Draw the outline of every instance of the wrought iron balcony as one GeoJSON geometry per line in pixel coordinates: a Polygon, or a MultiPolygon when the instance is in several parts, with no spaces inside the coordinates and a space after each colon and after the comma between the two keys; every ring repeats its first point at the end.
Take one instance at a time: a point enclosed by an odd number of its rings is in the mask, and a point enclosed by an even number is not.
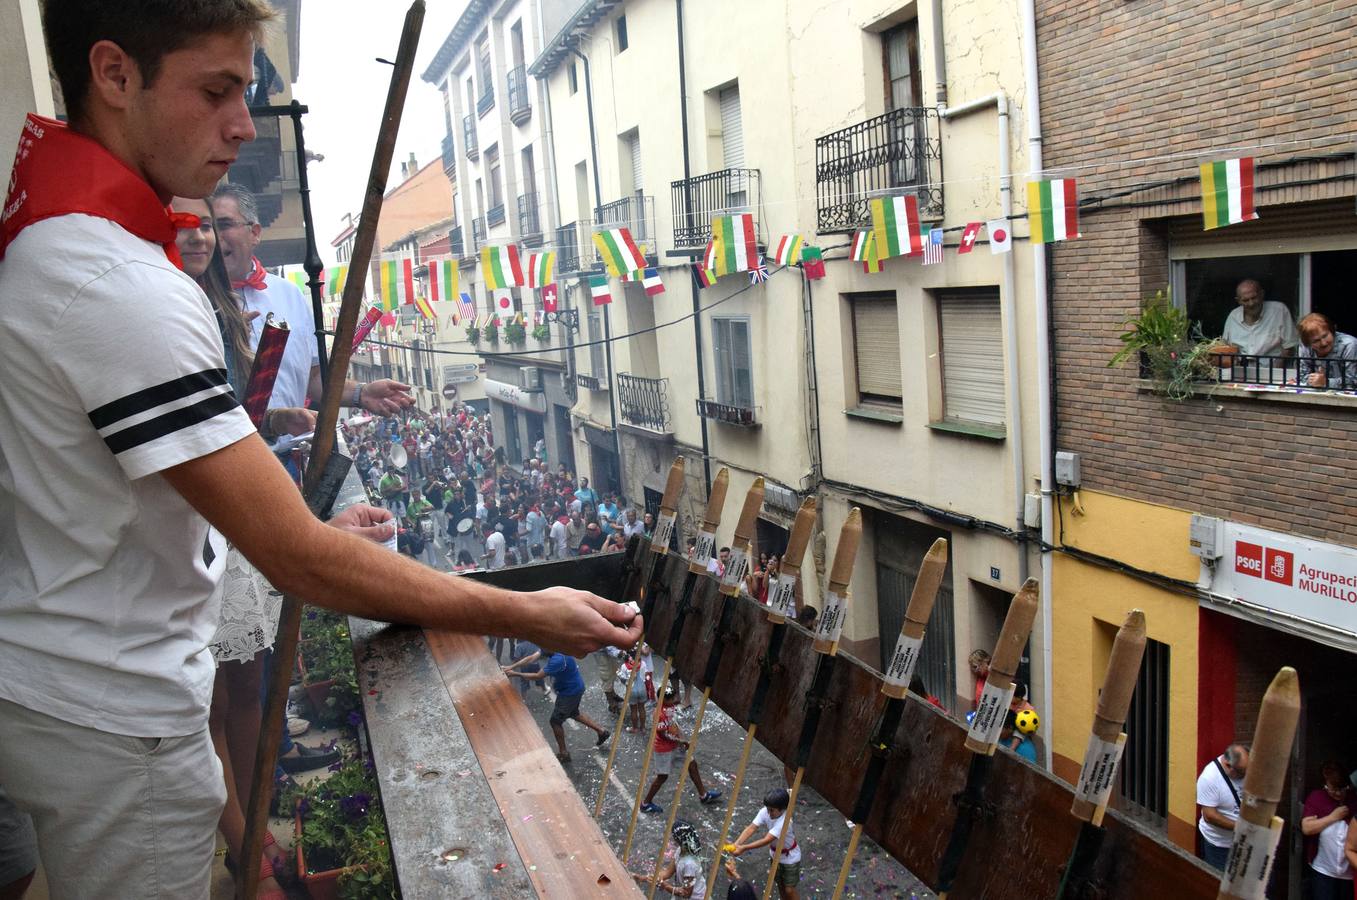
{"type": "Polygon", "coordinates": [[[699,398],[696,402],[698,415],[721,423],[745,427],[758,427],[761,416],[761,407],[745,407],[721,403],[714,400],[699,398]]]}
{"type": "Polygon", "coordinates": [[[487,81],[484,86],[484,89],[478,100],[476,105],[478,117],[483,117],[494,105],[494,90],[492,85],[487,81]]]}
{"type": "Polygon", "coordinates": [[[464,231],[461,225],[452,227],[449,232],[449,248],[451,253],[456,257],[460,258],[467,255],[464,244],[464,231]]]}
{"type": "Polygon", "coordinates": [[[524,65],[519,65],[507,72],[507,87],[510,119],[515,125],[520,125],[529,120],[531,116],[531,108],[527,74],[524,65]]]}
{"type": "Polygon", "coordinates": [[[471,115],[466,115],[463,120],[464,153],[467,158],[474,161],[479,157],[478,143],[475,117],[471,115]]]}
{"type": "Polygon", "coordinates": [[[596,208],[595,213],[596,228],[626,227],[637,242],[645,242],[651,244],[650,251],[654,254],[658,249],[653,245],[656,232],[654,217],[654,198],[638,192],[632,195],[596,208]]]}
{"type": "Polygon", "coordinates": [[[595,392],[605,391],[609,389],[605,378],[601,378],[597,376],[581,372],[577,372],[575,376],[577,386],[595,392]]]}
{"type": "Polygon", "coordinates": [[[596,268],[595,253],[592,237],[593,222],[586,219],[560,226],[555,233],[555,248],[557,252],[556,270],[559,275],[572,274],[592,271],[596,268]]]}
{"type": "Polygon", "coordinates": [[[535,192],[517,196],[518,226],[520,238],[525,245],[535,247],[541,244],[543,235],[540,217],[539,195],[535,192]]]}
{"type": "Polygon", "coordinates": [[[816,139],[817,230],[821,233],[848,232],[871,223],[870,199],[890,194],[912,192],[918,195],[921,214],[941,216],[943,208],[941,143],[936,109],[902,107],[816,139]]]}
{"type": "Polygon", "coordinates": [[[672,428],[667,400],[667,379],[652,379],[625,373],[616,373],[618,399],[622,418],[625,424],[656,433],[671,434],[672,428]]]}
{"type": "Polygon", "coordinates": [[[454,140],[450,133],[443,136],[441,144],[441,153],[443,169],[450,178],[454,177],[456,168],[456,160],[454,140]]]}
{"type": "Polygon", "coordinates": [[[497,203],[488,210],[486,216],[488,224],[492,226],[503,224],[506,216],[505,207],[503,203],[497,203]]]}
{"type": "Polygon", "coordinates": [[[485,217],[477,217],[472,220],[472,231],[473,243],[471,249],[473,256],[485,243],[488,232],[485,217]]]}
{"type": "Polygon", "coordinates": [[[760,172],[756,169],[739,169],[731,168],[672,182],[671,187],[674,216],[674,242],[677,247],[703,246],[710,240],[711,220],[717,216],[748,212],[757,209],[760,203],[760,172]]]}

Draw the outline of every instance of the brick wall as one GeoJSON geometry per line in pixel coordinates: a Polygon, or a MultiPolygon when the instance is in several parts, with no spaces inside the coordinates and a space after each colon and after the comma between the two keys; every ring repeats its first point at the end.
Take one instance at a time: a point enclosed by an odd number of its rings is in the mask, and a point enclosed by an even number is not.
{"type": "MultiPolygon", "coordinates": [[[[1083,482],[1090,487],[1345,544],[1357,546],[1357,465],[1357,407],[1337,408],[1210,397],[1177,404],[1139,389],[1134,364],[1108,369],[1124,319],[1169,279],[1167,216],[1200,215],[1195,167],[1216,148],[1269,145],[1250,151],[1261,164],[1342,151],[1351,153],[1350,124],[1357,119],[1357,60],[1349,23],[1357,20],[1357,0],[1330,2],[1135,0],[1046,0],[1037,4],[1045,162],[1048,172],[1078,176],[1081,197],[1103,196],[1151,181],[1187,176],[1180,184],[1115,200],[1138,206],[1084,211],[1081,239],[1054,245],[1051,254],[1058,444],[1083,454],[1083,482]]],[[[1266,218],[1270,204],[1324,201],[1353,195],[1352,162],[1298,162],[1260,173],[1260,185],[1280,185],[1321,175],[1322,183],[1259,191],[1259,215],[1266,218]]]]}

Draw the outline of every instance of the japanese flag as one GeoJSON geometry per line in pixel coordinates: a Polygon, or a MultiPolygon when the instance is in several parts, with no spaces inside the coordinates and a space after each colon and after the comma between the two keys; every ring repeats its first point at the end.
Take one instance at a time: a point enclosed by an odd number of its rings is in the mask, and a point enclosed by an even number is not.
{"type": "Polygon", "coordinates": [[[1006,219],[989,220],[986,224],[992,254],[1006,253],[1011,251],[1011,229],[1009,223],[1006,219]]]}
{"type": "Polygon", "coordinates": [[[494,301],[494,307],[497,312],[508,312],[512,310],[513,305],[511,291],[506,289],[498,289],[493,291],[494,301]]]}

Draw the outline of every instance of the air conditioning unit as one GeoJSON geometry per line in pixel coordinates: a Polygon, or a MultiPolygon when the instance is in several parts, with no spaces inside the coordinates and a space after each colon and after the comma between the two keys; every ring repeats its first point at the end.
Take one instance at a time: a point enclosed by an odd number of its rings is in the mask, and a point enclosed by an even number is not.
{"type": "Polygon", "coordinates": [[[542,390],[541,377],[541,369],[538,367],[520,367],[519,371],[520,381],[520,388],[524,391],[538,391],[542,390]]]}
{"type": "Polygon", "coordinates": [[[771,508],[792,512],[796,511],[799,507],[799,496],[790,489],[781,485],[769,482],[765,487],[765,505],[771,508]]]}
{"type": "Polygon", "coordinates": [[[558,375],[560,389],[562,393],[568,393],[573,382],[567,371],[561,371],[557,373],[558,375]]]}

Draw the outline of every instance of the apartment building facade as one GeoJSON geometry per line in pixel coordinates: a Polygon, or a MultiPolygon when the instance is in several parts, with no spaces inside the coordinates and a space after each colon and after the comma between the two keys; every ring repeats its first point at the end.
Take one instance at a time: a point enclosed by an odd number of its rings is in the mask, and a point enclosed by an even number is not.
{"type": "Polygon", "coordinates": [[[568,370],[570,329],[557,321],[543,322],[543,301],[537,288],[514,287],[494,294],[487,286],[478,258],[483,248],[514,244],[526,253],[547,251],[556,222],[547,146],[546,103],[538,84],[527,78],[526,67],[542,47],[540,11],[537,0],[471,0],[421,77],[441,90],[447,131],[441,160],[454,185],[455,226],[450,231],[451,250],[461,258],[460,288],[471,295],[479,316],[496,315],[505,324],[521,314],[528,333],[540,322],[547,330],[514,343],[482,336],[480,344],[486,364],[483,382],[496,436],[511,463],[520,464],[540,451],[551,465],[575,469],[569,410],[574,401],[574,383],[568,370]]]}
{"type": "Polygon", "coordinates": [[[1147,367],[1108,365],[1128,324],[1160,291],[1210,338],[1221,334],[1238,298],[1257,286],[1292,319],[1324,312],[1340,333],[1357,329],[1350,279],[1357,266],[1351,41],[1346,28],[1357,10],[1353,3],[1129,4],[1037,2],[1045,169],[1053,176],[1078,176],[1082,237],[1049,248],[1058,448],[1079,454],[1078,490],[1060,503],[1062,552],[1056,559],[1056,701],[1070,727],[1056,732],[1056,773],[1075,777],[1112,631],[1132,604],[1146,610],[1151,641],[1133,710],[1120,794],[1124,807],[1187,848],[1195,843],[1194,783],[1197,773],[1231,741],[1251,739],[1263,690],[1282,664],[1297,668],[1305,701],[1281,815],[1289,822],[1277,879],[1297,897],[1302,875],[1300,804],[1328,758],[1352,768],[1353,727],[1327,711],[1345,707],[1357,633],[1349,584],[1357,582],[1357,515],[1349,499],[1357,485],[1350,457],[1357,434],[1357,396],[1298,383],[1294,358],[1213,358],[1191,389],[1171,397],[1147,367]],[[1242,157],[1253,158],[1256,219],[1206,231],[1198,164],[1242,157]]]}
{"type": "MultiPolygon", "coordinates": [[[[968,222],[998,218],[1004,211],[1003,175],[1026,169],[1019,99],[1025,89],[1015,3],[839,4],[826,11],[787,5],[601,1],[547,6],[550,40],[530,71],[548,85],[564,244],[580,246],[572,294],[594,319],[586,338],[613,336],[611,372],[601,347],[580,348],[576,370],[592,375],[575,408],[580,470],[606,473],[615,416],[625,465],[620,480],[627,496],[654,505],[674,454],[686,456],[689,481],[682,516],[688,535],[704,509],[707,473],[729,466],[734,499],[760,474],[770,485],[758,529],[759,550],[780,553],[801,498],[816,495],[821,516],[806,565],[805,601],[817,607],[840,527],[855,505],[866,517],[844,633],[844,647],[875,666],[892,651],[921,557],[937,536],[951,539],[951,564],[925,654],[924,681],[956,713],[968,710],[974,684],[964,662],[972,648],[992,646],[1011,595],[1040,562],[1020,549],[1021,511],[1037,470],[1034,439],[1036,370],[1018,348],[1035,341],[1025,254],[955,253],[958,234],[968,222]],[[924,267],[918,257],[893,259],[872,276],[845,256],[855,230],[869,226],[871,197],[914,194],[929,224],[949,229],[943,263],[924,267]],[[590,311],[587,275],[602,271],[584,235],[610,222],[627,224],[660,274],[666,291],[652,298],[638,284],[609,279],[612,304],[590,311]],[[751,211],[771,277],[757,285],[744,272],[699,289],[692,268],[706,247],[713,216],[751,211]],[[827,278],[811,281],[774,263],[771,245],[785,233],[825,249],[827,278]]],[[[731,500],[718,539],[729,541],[738,500],[731,500]]],[[[1025,672],[1042,697],[1041,672],[1025,672]]]]}

